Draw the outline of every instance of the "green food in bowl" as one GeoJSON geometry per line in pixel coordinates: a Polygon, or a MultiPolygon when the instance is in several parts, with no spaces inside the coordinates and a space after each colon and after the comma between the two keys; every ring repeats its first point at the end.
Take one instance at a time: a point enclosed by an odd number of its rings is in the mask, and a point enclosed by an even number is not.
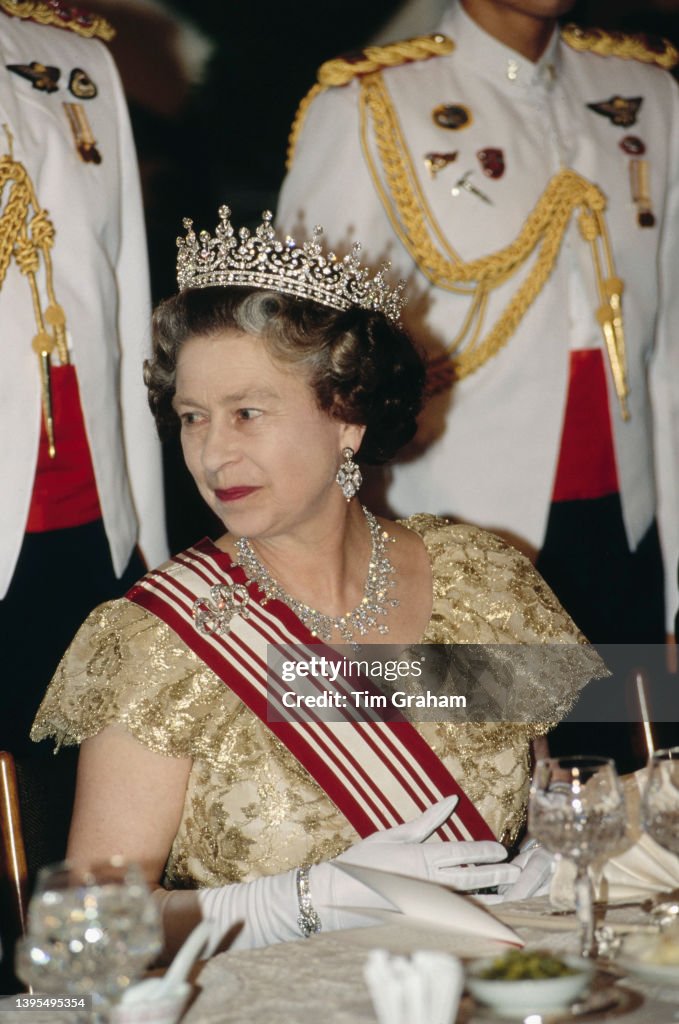
{"type": "Polygon", "coordinates": [[[512,950],[494,960],[476,975],[480,978],[492,980],[538,980],[561,977],[578,973],[575,969],[551,954],[538,951],[532,951],[512,950]]]}
{"type": "Polygon", "coordinates": [[[561,1010],[581,998],[588,987],[594,972],[592,962],[570,956],[557,957],[545,951],[520,952],[514,951],[502,955],[473,961],[467,967],[466,988],[476,1001],[492,1008],[497,1015],[509,1018],[524,1017],[531,1013],[549,1013],[561,1010]]]}

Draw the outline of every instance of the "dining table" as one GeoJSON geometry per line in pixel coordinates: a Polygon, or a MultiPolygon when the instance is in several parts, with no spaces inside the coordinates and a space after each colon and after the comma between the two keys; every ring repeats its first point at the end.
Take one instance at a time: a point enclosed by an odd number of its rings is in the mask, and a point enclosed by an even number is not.
{"type": "MultiPolygon", "coordinates": [[[[223,952],[198,965],[193,974],[193,993],[181,1024],[376,1024],[377,1019],[363,972],[370,950],[381,949],[404,956],[419,950],[445,952],[465,960],[507,950],[506,944],[454,930],[454,922],[445,927],[395,914],[392,919],[361,928],[317,934],[312,937],[252,950],[223,952]]],[[[679,964],[675,970],[677,985],[652,982],[628,975],[618,964],[613,950],[596,961],[595,987],[602,995],[591,1012],[571,1016],[572,1022],[615,1020],[623,1024],[674,1024],[679,1021],[679,964]]],[[[527,948],[545,950],[560,955],[578,953],[578,932],[575,914],[553,909],[546,897],[493,906],[492,912],[517,932],[527,948]]],[[[617,937],[651,930],[655,927],[640,906],[597,907],[600,922],[613,946],[617,937]]],[[[33,1015],[12,1009],[11,1000],[1,1000],[0,1024],[74,1024],[73,1012],[38,1011],[33,1015]]],[[[466,995],[460,1005],[456,1024],[486,1024],[494,1019],[466,995]]],[[[529,1024],[541,1024],[541,1018],[533,1014],[529,1024]]]]}

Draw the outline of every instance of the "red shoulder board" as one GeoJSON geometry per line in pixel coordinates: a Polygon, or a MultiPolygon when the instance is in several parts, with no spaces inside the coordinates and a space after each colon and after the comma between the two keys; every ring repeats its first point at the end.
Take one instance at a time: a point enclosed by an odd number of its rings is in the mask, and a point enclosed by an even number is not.
{"type": "Polygon", "coordinates": [[[96,37],[109,42],[115,36],[115,31],[110,23],[100,15],[88,12],[59,0],[0,0],[0,8],[5,14],[38,23],[70,30],[83,37],[89,38],[96,37]]]}

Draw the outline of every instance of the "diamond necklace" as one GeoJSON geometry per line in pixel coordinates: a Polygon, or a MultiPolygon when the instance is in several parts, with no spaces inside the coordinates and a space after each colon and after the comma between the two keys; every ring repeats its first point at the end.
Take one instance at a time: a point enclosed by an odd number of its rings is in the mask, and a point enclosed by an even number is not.
{"type": "Polygon", "coordinates": [[[334,628],[339,632],[344,642],[353,643],[355,633],[366,635],[374,626],[381,635],[388,634],[388,625],[377,622],[378,616],[386,616],[390,607],[398,607],[398,599],[388,597],[388,589],[396,587],[396,581],[389,578],[396,572],[386,552],[387,541],[393,540],[386,531],[382,530],[374,516],[363,506],[364,514],[371,534],[371,556],[360,604],[343,615],[335,617],[323,614],[289,595],[272,577],[256,555],[249,540],[245,537],[238,538],[235,545],[238,555],[238,564],[242,567],[249,579],[257,583],[264,592],[267,600],[277,599],[285,603],[307,627],[313,635],[326,642],[331,642],[334,628]]]}

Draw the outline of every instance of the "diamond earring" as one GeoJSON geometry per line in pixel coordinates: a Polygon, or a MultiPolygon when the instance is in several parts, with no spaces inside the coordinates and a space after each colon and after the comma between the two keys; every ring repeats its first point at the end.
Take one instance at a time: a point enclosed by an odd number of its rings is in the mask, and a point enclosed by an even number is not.
{"type": "Polygon", "coordinates": [[[341,489],[344,496],[348,502],[354,497],[361,485],[362,481],[362,476],[358,464],[353,461],[354,451],[351,447],[347,447],[342,450],[342,456],[344,460],[340,466],[336,476],[336,480],[341,489]]]}

